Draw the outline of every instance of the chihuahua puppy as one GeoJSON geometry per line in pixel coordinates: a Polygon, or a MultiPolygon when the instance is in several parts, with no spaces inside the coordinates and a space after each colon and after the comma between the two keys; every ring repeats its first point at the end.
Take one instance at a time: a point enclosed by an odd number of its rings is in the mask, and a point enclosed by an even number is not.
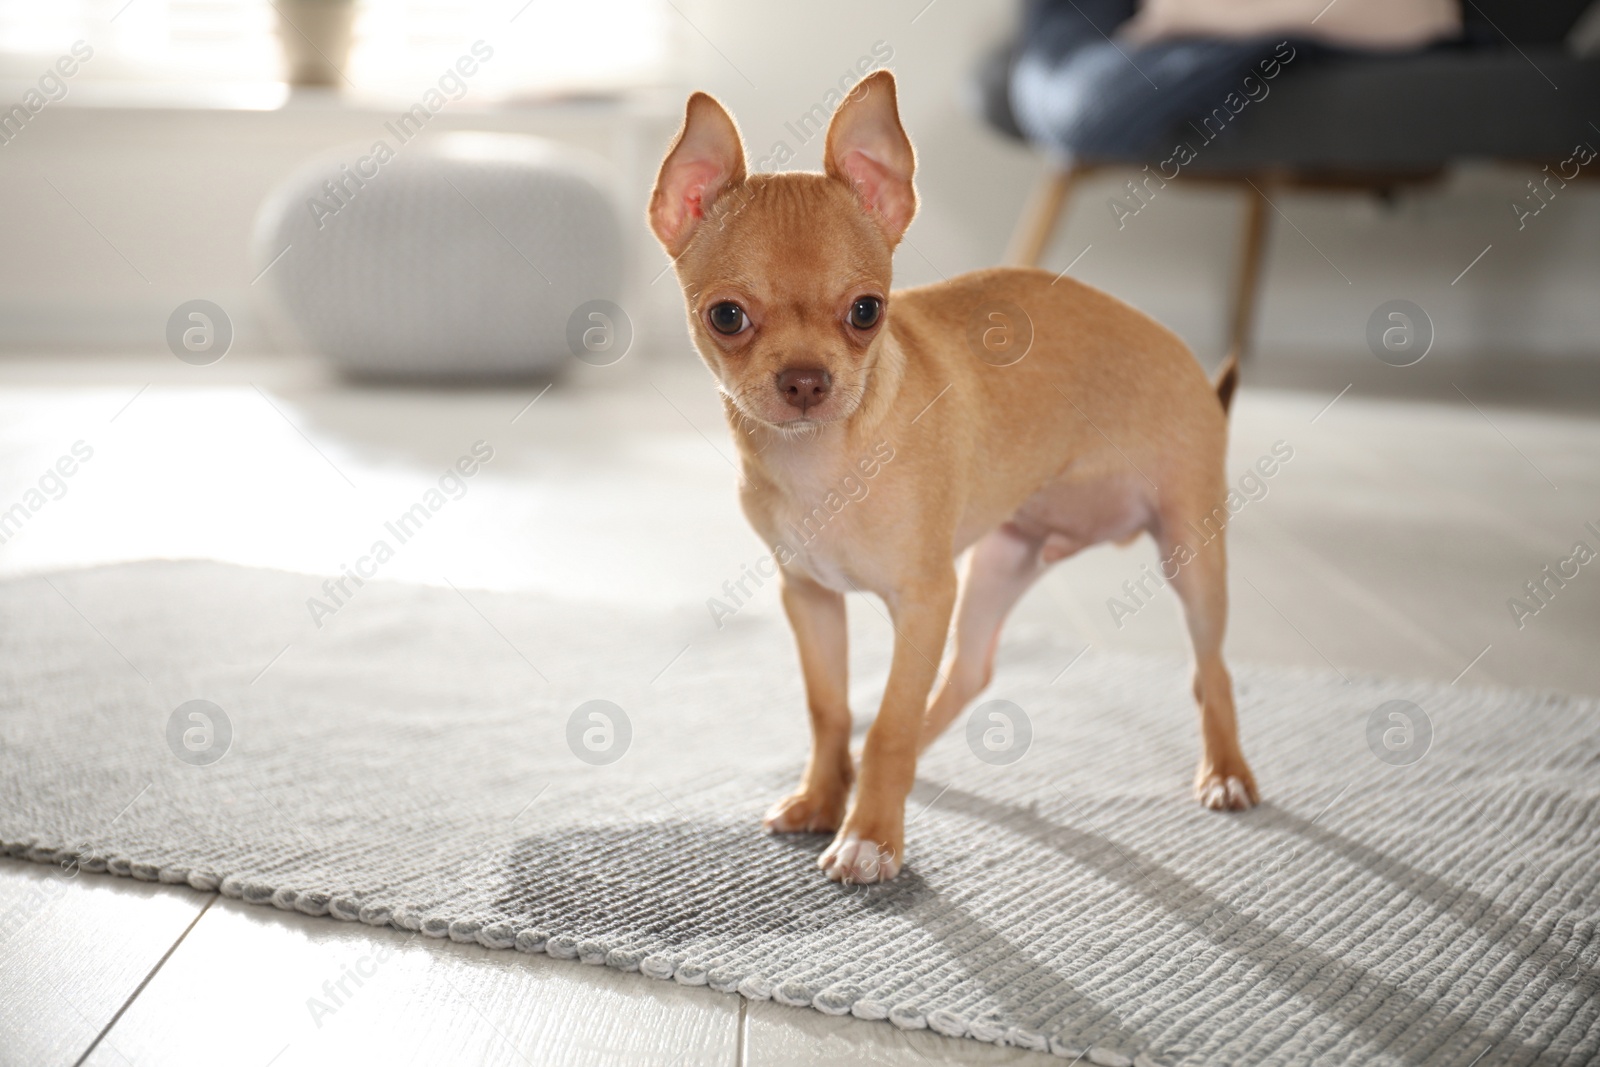
{"type": "Polygon", "coordinates": [[[1003,618],[1048,565],[1097,542],[1153,534],[1183,607],[1194,653],[1193,693],[1199,705],[1201,752],[1194,791],[1208,809],[1245,810],[1258,799],[1255,781],[1239,747],[1230,675],[1221,658],[1227,603],[1224,548],[1226,411],[1237,375],[1232,363],[1213,387],[1181,339],[1138,311],[1088,286],[1038,270],[994,268],[891,294],[892,254],[915,214],[914,151],[899,121],[894,78],[881,70],[859,84],[831,118],[822,173],[749,174],[736,124],[715,98],[696,92],[661,167],[649,206],[649,225],[672,258],[685,296],[691,337],[716,380],[741,459],[743,511],[779,562],[783,605],[797,641],[813,743],[797,790],[773,806],[764,823],[773,832],[835,832],[818,863],[830,879],[860,884],[893,879],[904,862],[904,809],[920,753],[989,682],[1003,618]],[[886,604],[896,634],[886,690],[855,767],[850,749],[845,592],[875,592],[886,604]],[[868,470],[877,473],[870,492],[833,505],[868,470]],[[954,620],[949,667],[939,669],[954,620]],[[968,552],[960,582],[955,560],[968,552]]]}

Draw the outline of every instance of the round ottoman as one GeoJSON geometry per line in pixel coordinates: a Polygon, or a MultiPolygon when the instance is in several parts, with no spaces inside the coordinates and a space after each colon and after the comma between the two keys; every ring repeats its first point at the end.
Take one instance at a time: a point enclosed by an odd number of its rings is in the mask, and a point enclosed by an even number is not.
{"type": "Polygon", "coordinates": [[[384,138],[321,155],[295,171],[263,204],[256,221],[252,253],[256,269],[300,340],[350,376],[438,381],[548,376],[575,357],[570,337],[602,338],[601,360],[632,331],[615,305],[622,281],[623,245],[609,178],[600,162],[580,151],[530,136],[456,132],[401,142],[386,129],[384,138]]]}

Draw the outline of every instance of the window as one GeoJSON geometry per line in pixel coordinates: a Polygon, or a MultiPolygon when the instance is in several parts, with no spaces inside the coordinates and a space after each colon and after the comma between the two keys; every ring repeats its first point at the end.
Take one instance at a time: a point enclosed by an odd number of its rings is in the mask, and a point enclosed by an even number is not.
{"type": "MultiPolygon", "coordinates": [[[[472,79],[471,91],[482,98],[613,90],[667,82],[675,16],[662,0],[356,0],[353,41],[343,72],[356,93],[411,98],[426,89],[476,41],[483,40],[495,54],[472,79]]],[[[158,83],[243,87],[277,85],[284,77],[277,33],[279,14],[271,0],[0,0],[0,77],[28,82],[79,39],[95,50],[76,78],[100,83],[158,83]]],[[[279,2],[291,21],[306,3],[279,2]]]]}

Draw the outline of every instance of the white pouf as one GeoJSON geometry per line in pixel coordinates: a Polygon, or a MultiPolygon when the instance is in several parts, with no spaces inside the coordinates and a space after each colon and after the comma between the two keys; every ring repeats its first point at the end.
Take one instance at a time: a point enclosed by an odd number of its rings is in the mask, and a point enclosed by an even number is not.
{"type": "Polygon", "coordinates": [[[568,320],[589,322],[588,305],[618,299],[624,254],[617,212],[602,165],[581,151],[529,136],[456,132],[398,144],[394,137],[329,153],[304,164],[267,198],[257,217],[252,257],[300,340],[348,374],[364,377],[442,380],[548,375],[573,359],[568,320]]]}

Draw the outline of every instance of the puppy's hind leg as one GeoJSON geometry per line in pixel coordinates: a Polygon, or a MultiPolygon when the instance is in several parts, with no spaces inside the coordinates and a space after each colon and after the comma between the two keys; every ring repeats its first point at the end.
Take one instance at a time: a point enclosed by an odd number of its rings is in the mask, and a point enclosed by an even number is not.
{"type": "Polygon", "coordinates": [[[766,814],[763,825],[773,832],[831,832],[837,830],[843,820],[854,775],[849,748],[851,714],[848,705],[848,660],[847,627],[844,596],[806,578],[782,572],[782,600],[798,645],[812,730],[811,752],[797,791],[777,802],[766,814]]]}
{"type": "MultiPolygon", "coordinates": [[[[1214,810],[1246,810],[1259,800],[1257,785],[1240,747],[1231,679],[1222,656],[1228,604],[1225,543],[1220,530],[1213,539],[1195,548],[1170,581],[1182,603],[1195,657],[1194,696],[1199,706],[1202,749],[1195,781],[1196,797],[1203,805],[1214,810]]],[[[1181,552],[1176,543],[1164,535],[1158,537],[1162,559],[1174,559],[1174,552],[1181,552]]],[[[1171,523],[1169,529],[1183,529],[1182,523],[1171,523]]]]}
{"type": "Polygon", "coordinates": [[[1002,525],[981,538],[974,546],[967,561],[956,608],[954,650],[950,666],[925,714],[920,747],[929,746],[991,680],[1000,631],[1005,618],[1023,594],[1046,569],[1041,552],[1043,541],[1029,538],[1009,525],[1002,525]]]}

